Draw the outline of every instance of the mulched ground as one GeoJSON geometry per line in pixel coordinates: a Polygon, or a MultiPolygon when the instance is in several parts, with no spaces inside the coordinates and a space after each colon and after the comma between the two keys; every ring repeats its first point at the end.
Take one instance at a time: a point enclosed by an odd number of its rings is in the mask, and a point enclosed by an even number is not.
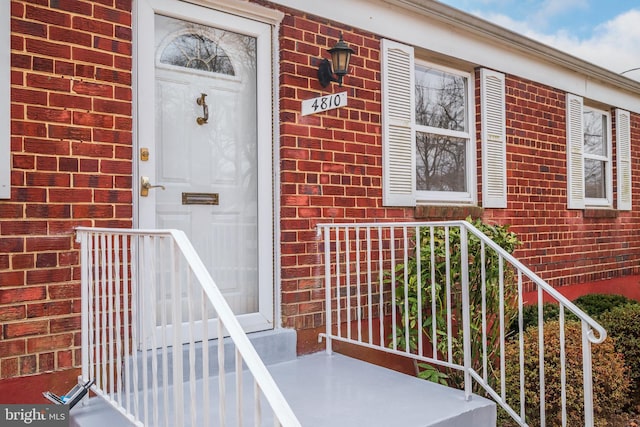
{"type": "Polygon", "coordinates": [[[640,418],[635,415],[621,414],[612,419],[610,423],[610,427],[640,427],[640,418]]]}

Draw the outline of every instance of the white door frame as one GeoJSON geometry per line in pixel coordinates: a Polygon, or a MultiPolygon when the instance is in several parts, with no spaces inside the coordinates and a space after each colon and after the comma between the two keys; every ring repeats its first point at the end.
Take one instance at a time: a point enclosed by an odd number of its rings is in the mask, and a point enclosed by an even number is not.
{"type": "Polygon", "coordinates": [[[275,304],[279,299],[275,289],[274,268],[275,229],[274,184],[274,156],[278,153],[273,149],[274,133],[274,83],[273,70],[277,63],[274,48],[277,35],[276,27],[284,15],[280,12],[242,1],[230,0],[195,0],[187,2],[179,0],[136,0],[134,11],[135,24],[134,83],[134,154],[133,159],[134,227],[144,229],[155,229],[155,215],[142,215],[143,210],[155,205],[155,191],[150,191],[149,196],[142,200],[138,196],[140,189],[140,176],[148,176],[154,184],[155,172],[154,154],[152,149],[149,161],[139,162],[140,148],[150,147],[155,139],[155,70],[154,15],[158,13],[256,37],[257,41],[257,98],[258,196],[259,215],[258,220],[258,260],[259,282],[258,312],[241,316],[240,321],[247,332],[269,329],[279,325],[274,321],[280,316],[275,304]]]}

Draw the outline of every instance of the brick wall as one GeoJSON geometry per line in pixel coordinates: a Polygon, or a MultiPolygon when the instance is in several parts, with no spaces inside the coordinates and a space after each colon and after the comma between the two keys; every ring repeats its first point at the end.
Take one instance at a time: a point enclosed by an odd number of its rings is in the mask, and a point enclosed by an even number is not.
{"type": "MultiPolygon", "coordinates": [[[[632,140],[637,143],[632,144],[633,196],[633,211],[597,210],[566,210],[566,135],[565,92],[509,75],[506,81],[507,127],[508,207],[504,210],[486,210],[483,217],[487,220],[509,224],[524,243],[516,254],[528,267],[556,287],[640,273],[640,215],[638,211],[640,182],[638,167],[640,160],[640,116],[633,113],[631,122],[632,140]]],[[[613,161],[614,191],[614,207],[616,203],[615,122],[615,110],[612,109],[614,157],[613,161]]]]}
{"type": "Polygon", "coordinates": [[[0,379],[79,366],[80,321],[78,253],[72,230],[77,225],[130,227],[132,222],[131,178],[132,168],[132,89],[131,0],[11,0],[11,122],[12,188],[11,199],[0,203],[0,379]]]}
{"type": "MultiPolygon", "coordinates": [[[[389,208],[382,206],[382,158],[379,36],[288,10],[280,29],[280,184],[282,313],[284,326],[309,331],[324,325],[322,270],[315,225],[320,222],[462,218],[470,212],[492,221],[511,224],[525,244],[516,254],[526,264],[556,286],[633,273],[639,275],[640,241],[640,174],[634,174],[634,211],[601,217],[593,211],[566,211],[565,93],[511,76],[507,76],[508,174],[509,205],[507,209],[389,208]],[[340,33],[355,52],[343,89],[334,83],[323,91],[316,78],[318,62],[336,42],[340,33]],[[304,117],[300,115],[302,99],[347,90],[350,104],[343,108],[304,117]]],[[[74,225],[128,227],[132,224],[131,0],[12,0],[12,104],[11,139],[13,158],[11,200],[0,202],[0,379],[79,366],[79,287],[78,254],[73,237],[74,225]]],[[[640,115],[632,115],[632,141],[640,141],[640,115]]],[[[633,144],[633,171],[640,170],[640,144],[633,144]]]]}
{"type": "MultiPolygon", "coordinates": [[[[486,221],[510,224],[524,243],[516,254],[526,265],[556,286],[584,282],[629,274],[639,274],[640,244],[640,174],[634,174],[634,212],[616,212],[614,217],[602,217],[594,210],[566,210],[565,92],[512,76],[506,76],[507,124],[508,208],[492,209],[426,206],[405,209],[382,207],[382,163],[380,69],[380,37],[356,29],[286,10],[286,16],[281,26],[280,107],[282,312],[284,326],[299,329],[299,349],[304,352],[315,348],[315,332],[324,325],[324,293],[319,246],[314,225],[323,222],[348,222],[382,220],[436,220],[482,216],[486,221]],[[341,31],[344,39],[356,51],[352,58],[352,68],[341,89],[334,83],[323,91],[316,78],[318,58],[328,57],[327,50],[336,43],[341,31]],[[304,117],[300,115],[302,100],[346,90],[350,99],[348,107],[304,117]]],[[[480,141],[479,73],[476,69],[476,112],[477,140],[480,141]]],[[[640,116],[634,113],[632,121],[633,141],[640,141],[640,116]]],[[[633,154],[633,170],[640,170],[640,144],[635,143],[633,154]]],[[[478,173],[477,182],[481,183],[480,143],[478,143],[478,173]]],[[[479,183],[478,199],[482,201],[482,190],[479,183]]]]}
{"type": "Polygon", "coordinates": [[[403,219],[412,217],[413,209],[386,208],[382,206],[382,165],[380,57],[378,37],[347,27],[331,24],[303,15],[287,13],[281,27],[280,40],[281,58],[280,73],[281,240],[281,275],[283,322],[285,326],[300,329],[316,328],[324,324],[324,295],[315,225],[321,222],[349,222],[379,219],[403,219]],[[341,31],[345,41],[356,51],[352,57],[350,74],[345,77],[343,89],[333,83],[324,90],[317,81],[317,69],[320,58],[328,57],[327,50],[337,43],[341,31]],[[301,100],[343,91],[348,93],[348,106],[319,114],[300,116],[301,100]]]}

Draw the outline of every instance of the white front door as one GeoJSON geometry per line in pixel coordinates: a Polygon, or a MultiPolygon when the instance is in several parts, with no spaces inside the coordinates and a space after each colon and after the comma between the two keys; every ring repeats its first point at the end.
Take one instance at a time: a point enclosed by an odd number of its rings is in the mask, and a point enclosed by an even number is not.
{"type": "MultiPolygon", "coordinates": [[[[247,331],[263,330],[273,327],[273,271],[271,87],[271,68],[271,29],[269,25],[189,4],[161,0],[148,2],[152,8],[142,8],[139,59],[139,110],[140,123],[138,159],[139,185],[146,179],[153,187],[148,190],[138,189],[138,227],[143,228],[171,228],[185,231],[218,286],[247,331]]],[[[177,302],[159,292],[155,304],[159,321],[161,312],[177,302]]],[[[188,306],[185,293],[180,303],[188,306]]]]}

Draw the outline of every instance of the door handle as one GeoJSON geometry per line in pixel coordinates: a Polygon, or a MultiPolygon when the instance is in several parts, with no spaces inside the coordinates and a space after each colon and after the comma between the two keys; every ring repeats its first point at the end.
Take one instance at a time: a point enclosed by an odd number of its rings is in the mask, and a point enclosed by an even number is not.
{"type": "Polygon", "coordinates": [[[149,189],[156,188],[160,188],[165,191],[165,186],[161,185],[151,185],[149,178],[150,177],[143,176],[141,177],[140,192],[140,196],[145,197],[147,197],[149,193],[149,189]]]}
{"type": "Polygon", "coordinates": [[[201,93],[201,96],[196,99],[197,104],[203,107],[203,117],[197,117],[196,121],[200,125],[206,124],[208,122],[209,114],[208,105],[206,104],[205,97],[208,95],[204,93],[201,93]]]}

